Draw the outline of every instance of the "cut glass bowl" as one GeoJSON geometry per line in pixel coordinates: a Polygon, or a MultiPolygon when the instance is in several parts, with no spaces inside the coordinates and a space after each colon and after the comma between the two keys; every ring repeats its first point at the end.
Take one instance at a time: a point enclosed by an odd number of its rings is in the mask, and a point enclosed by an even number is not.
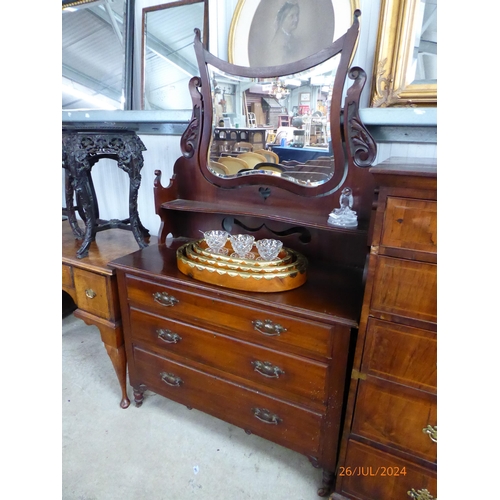
{"type": "Polygon", "coordinates": [[[283,244],[281,241],[273,239],[263,239],[255,242],[258,252],[261,258],[266,261],[270,261],[276,259],[278,255],[282,248],[283,244]]]}
{"type": "Polygon", "coordinates": [[[224,248],[229,236],[229,233],[223,230],[210,230],[205,232],[201,231],[208,246],[208,250],[215,253],[227,253],[227,249],[224,248]]]}
{"type": "Polygon", "coordinates": [[[253,259],[255,256],[251,252],[255,240],[254,236],[246,234],[240,234],[236,235],[231,235],[229,238],[233,249],[236,255],[233,254],[233,256],[245,259],[253,259]]]}

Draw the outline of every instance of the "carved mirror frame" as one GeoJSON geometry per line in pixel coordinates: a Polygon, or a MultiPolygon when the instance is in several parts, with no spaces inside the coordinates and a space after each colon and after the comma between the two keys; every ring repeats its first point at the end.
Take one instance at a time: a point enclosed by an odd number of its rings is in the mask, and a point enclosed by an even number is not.
{"type": "Polygon", "coordinates": [[[202,175],[213,185],[224,188],[234,188],[246,185],[260,185],[277,186],[290,192],[303,196],[323,196],[338,191],[349,176],[350,169],[371,166],[376,156],[376,145],[371,136],[359,118],[359,97],[366,81],[366,73],[360,67],[349,68],[353,51],[358,40],[360,11],[356,10],[353,23],[347,32],[326,48],[314,55],[295,62],[278,66],[259,67],[237,66],[218,58],[206,50],[200,38],[200,31],[196,29],[194,46],[200,70],[200,78],[194,77],[190,82],[190,91],[193,101],[193,113],[191,121],[181,139],[181,148],[184,158],[194,158],[202,175]],[[251,176],[240,175],[224,178],[218,176],[208,168],[209,150],[213,132],[213,114],[211,81],[209,65],[227,74],[251,78],[270,78],[302,72],[332,58],[339,53],[340,58],[335,77],[330,105],[331,148],[335,164],[334,173],[328,181],[313,187],[295,184],[279,176],[260,174],[251,176]],[[347,77],[355,81],[347,91],[343,108],[342,103],[347,77]]]}

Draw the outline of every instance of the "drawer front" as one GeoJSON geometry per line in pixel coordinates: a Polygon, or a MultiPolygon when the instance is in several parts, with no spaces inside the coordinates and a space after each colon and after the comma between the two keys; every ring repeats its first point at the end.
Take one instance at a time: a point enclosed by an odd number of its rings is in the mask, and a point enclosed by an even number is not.
{"type": "Polygon", "coordinates": [[[286,392],[324,403],[327,365],[295,356],[285,355],[260,346],[253,345],[212,331],[199,328],[178,321],[161,318],[132,309],[130,310],[132,340],[145,341],[159,349],[186,357],[261,385],[263,390],[277,394],[286,392]]]}
{"type": "Polygon", "coordinates": [[[437,437],[429,434],[437,424],[437,408],[436,397],[422,391],[401,388],[395,384],[377,382],[371,379],[359,383],[352,433],[411,454],[431,462],[436,462],[437,454],[437,437]]]}
{"type": "Polygon", "coordinates": [[[437,499],[437,476],[435,472],[405,460],[372,448],[363,444],[350,440],[348,446],[346,464],[338,468],[338,483],[336,489],[338,493],[349,495],[353,498],[368,500],[408,500],[412,498],[408,494],[412,489],[416,492],[427,490],[431,496],[422,498],[437,499]]]}
{"type": "Polygon", "coordinates": [[[74,288],[73,272],[72,267],[64,264],[62,266],[62,285],[63,287],[74,288]]]}
{"type": "Polygon", "coordinates": [[[437,383],[437,338],[434,332],[378,320],[371,318],[368,322],[365,347],[363,358],[362,371],[370,375],[431,392],[436,393],[437,383]]]}
{"type": "Polygon", "coordinates": [[[423,251],[437,253],[437,202],[393,197],[388,197],[385,214],[381,240],[382,245],[391,247],[423,251]]]}
{"type": "Polygon", "coordinates": [[[105,277],[91,272],[75,268],[74,271],[75,283],[78,308],[106,319],[111,319],[112,315],[110,311],[111,303],[107,288],[107,282],[105,277]]]}
{"type": "Polygon", "coordinates": [[[390,257],[378,256],[372,298],[371,309],[376,311],[435,323],[437,319],[437,266],[433,264],[409,261],[390,257]]]}
{"type": "Polygon", "coordinates": [[[175,286],[167,286],[127,276],[128,301],[131,306],[150,312],[176,319],[185,320],[190,323],[197,322],[202,326],[208,325],[218,331],[225,330],[248,341],[282,349],[291,346],[308,351],[327,358],[330,354],[330,345],[333,326],[299,319],[282,314],[274,314],[270,312],[230,303],[217,296],[203,296],[180,289],[175,286]],[[159,296],[155,299],[155,294],[167,294],[159,296]]]}
{"type": "Polygon", "coordinates": [[[134,346],[133,351],[134,374],[130,384],[135,387],[139,384],[145,384],[147,388],[165,397],[207,413],[277,443],[309,456],[317,456],[320,444],[320,432],[323,415],[264,395],[187,366],[146,351],[134,346]]]}

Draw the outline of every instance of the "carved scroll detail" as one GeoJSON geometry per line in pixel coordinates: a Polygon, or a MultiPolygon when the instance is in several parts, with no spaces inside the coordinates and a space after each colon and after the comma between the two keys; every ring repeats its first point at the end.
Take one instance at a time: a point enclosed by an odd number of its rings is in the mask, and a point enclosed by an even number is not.
{"type": "Polygon", "coordinates": [[[353,85],[347,91],[345,110],[344,123],[346,139],[348,144],[347,150],[355,165],[359,167],[368,167],[372,165],[376,157],[377,147],[373,138],[364,125],[359,116],[359,99],[366,81],[366,73],[361,67],[353,67],[349,72],[348,77],[354,80],[353,85]]]}
{"type": "Polygon", "coordinates": [[[193,105],[193,111],[191,120],[187,128],[182,135],[180,145],[183,156],[190,159],[198,148],[200,127],[202,119],[203,99],[199,89],[202,85],[200,77],[192,77],[189,83],[189,89],[193,105]]]}

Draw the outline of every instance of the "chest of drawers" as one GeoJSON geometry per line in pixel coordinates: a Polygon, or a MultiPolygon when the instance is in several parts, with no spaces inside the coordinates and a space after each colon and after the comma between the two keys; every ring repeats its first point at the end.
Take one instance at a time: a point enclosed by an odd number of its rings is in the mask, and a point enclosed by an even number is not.
{"type": "Polygon", "coordinates": [[[280,293],[245,293],[197,282],[179,272],[176,267],[175,250],[181,243],[174,242],[171,246],[155,245],[116,260],[111,264],[117,274],[130,381],[137,407],[143,404],[145,390],[149,390],[189,407],[200,410],[307,456],[312,464],[324,469],[324,485],[319,493],[324,494],[330,489],[336,462],[350,342],[353,330],[356,326],[354,301],[352,310],[331,299],[356,282],[361,284],[361,270],[338,274],[330,283],[327,297],[324,282],[325,271],[310,269],[308,282],[298,289],[280,293]]]}
{"type": "Polygon", "coordinates": [[[437,428],[437,293],[437,209],[435,160],[410,162],[406,159],[393,159],[371,169],[379,187],[366,285],[356,350],[336,484],[332,499],[388,500],[410,498],[425,500],[436,498],[437,428]]]}

